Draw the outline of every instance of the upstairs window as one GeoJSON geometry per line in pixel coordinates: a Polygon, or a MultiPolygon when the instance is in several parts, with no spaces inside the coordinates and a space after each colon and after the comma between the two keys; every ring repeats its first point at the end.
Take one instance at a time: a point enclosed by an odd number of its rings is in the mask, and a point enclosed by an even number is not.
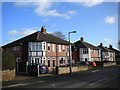
{"type": "Polygon", "coordinates": [[[50,51],[50,43],[48,43],[48,51],[50,51]]]}
{"type": "Polygon", "coordinates": [[[52,50],[54,53],[55,49],[55,44],[52,44],[52,50]]]}
{"type": "Polygon", "coordinates": [[[15,46],[14,45],[13,50],[20,50],[20,46],[15,46]]]}
{"type": "Polygon", "coordinates": [[[61,45],[59,45],[59,52],[61,52],[61,45]]]}
{"type": "Polygon", "coordinates": [[[29,46],[28,44],[29,47],[28,47],[30,51],[41,51],[42,49],[42,43],[40,42],[29,42],[29,46]]]}
{"type": "Polygon", "coordinates": [[[88,49],[83,49],[83,54],[88,54],[88,49]]]}
{"type": "Polygon", "coordinates": [[[45,45],[43,45],[43,50],[45,50],[45,45]]]}
{"type": "Polygon", "coordinates": [[[48,51],[50,51],[50,46],[48,46],[48,51]]]}
{"type": "Polygon", "coordinates": [[[69,52],[69,46],[66,46],[66,52],[69,52]]]}
{"type": "Polygon", "coordinates": [[[65,45],[63,45],[63,51],[65,51],[65,45]]]}

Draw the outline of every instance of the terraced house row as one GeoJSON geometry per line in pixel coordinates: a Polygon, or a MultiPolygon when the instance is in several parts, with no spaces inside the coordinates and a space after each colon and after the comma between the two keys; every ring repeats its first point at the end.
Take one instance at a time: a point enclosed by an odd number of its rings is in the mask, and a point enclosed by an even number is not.
{"type": "Polygon", "coordinates": [[[72,61],[70,62],[74,63],[82,61],[105,61],[103,60],[111,61],[115,61],[120,59],[120,51],[117,50],[113,48],[112,48],[111,44],[109,48],[103,46],[103,45],[101,42],[99,46],[95,46],[89,43],[85,42],[83,37],[81,37],[81,39],[74,43],[69,43],[68,41],[64,40],[52,35],[47,33],[45,28],[43,27],[42,26],[41,30],[22,38],[11,43],[7,44],[3,46],[2,47],[2,48],[4,52],[8,52],[13,54],[16,60],[16,72],[26,72],[26,68],[28,64],[33,63],[39,63],[47,65],[50,68],[55,68],[55,66],[68,65],[69,65],[70,60],[72,61]],[[70,58],[69,57],[69,44],[70,46],[70,58]]]}

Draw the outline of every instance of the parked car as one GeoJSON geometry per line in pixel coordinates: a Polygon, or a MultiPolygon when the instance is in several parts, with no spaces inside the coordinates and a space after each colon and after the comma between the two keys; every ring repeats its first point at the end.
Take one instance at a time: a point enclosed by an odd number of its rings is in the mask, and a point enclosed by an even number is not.
{"type": "Polygon", "coordinates": [[[90,65],[94,67],[96,67],[96,63],[93,61],[86,61],[86,64],[90,65]]]}
{"type": "Polygon", "coordinates": [[[84,61],[82,61],[81,60],[80,65],[86,65],[88,64],[84,61]]]}
{"type": "Polygon", "coordinates": [[[49,69],[48,71],[48,66],[44,65],[39,65],[39,70],[41,74],[46,73],[48,73],[49,69]]]}

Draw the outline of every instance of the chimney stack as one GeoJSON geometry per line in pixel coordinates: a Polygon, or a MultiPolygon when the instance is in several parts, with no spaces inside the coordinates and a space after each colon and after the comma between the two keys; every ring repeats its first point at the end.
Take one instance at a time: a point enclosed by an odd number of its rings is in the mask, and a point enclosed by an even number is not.
{"type": "Polygon", "coordinates": [[[103,43],[100,43],[101,48],[103,45],[103,43]]]}
{"type": "Polygon", "coordinates": [[[84,40],[84,38],[82,36],[81,39],[82,43],[84,40]]]}
{"type": "Polygon", "coordinates": [[[112,45],[109,45],[109,48],[112,48],[112,45]]]}
{"type": "Polygon", "coordinates": [[[46,30],[42,25],[41,32],[46,33],[46,30]]]}

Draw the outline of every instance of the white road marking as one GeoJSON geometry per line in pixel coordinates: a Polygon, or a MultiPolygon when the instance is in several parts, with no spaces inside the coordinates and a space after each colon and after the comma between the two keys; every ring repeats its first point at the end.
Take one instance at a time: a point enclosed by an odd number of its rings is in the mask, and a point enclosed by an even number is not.
{"type": "Polygon", "coordinates": [[[87,86],[90,86],[100,82],[106,80],[106,78],[101,80],[100,80],[96,82],[90,84],[87,86]]]}
{"type": "Polygon", "coordinates": [[[11,87],[22,86],[29,85],[29,83],[26,83],[22,84],[15,84],[7,86],[7,87],[11,87]]]}
{"type": "Polygon", "coordinates": [[[99,70],[94,70],[91,72],[97,72],[101,70],[99,70]]]}
{"type": "Polygon", "coordinates": [[[28,85],[37,84],[42,82],[46,82],[44,81],[37,81],[39,82],[27,83],[20,83],[7,86],[4,86],[4,88],[8,87],[7,88],[11,87],[24,86],[28,85]]]}

